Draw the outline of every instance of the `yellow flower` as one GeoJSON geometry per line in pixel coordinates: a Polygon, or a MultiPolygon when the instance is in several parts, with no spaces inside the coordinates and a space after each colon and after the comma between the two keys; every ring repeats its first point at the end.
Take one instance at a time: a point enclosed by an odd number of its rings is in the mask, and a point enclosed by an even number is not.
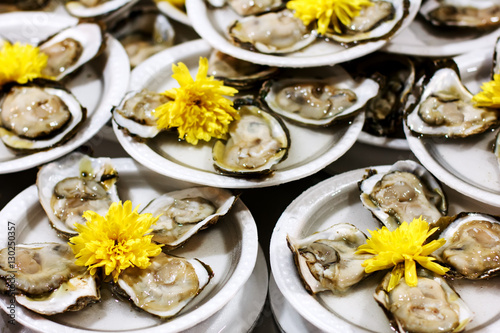
{"type": "Polygon", "coordinates": [[[444,239],[435,240],[423,245],[430,235],[431,235],[439,228],[434,228],[429,231],[429,226],[427,222],[420,217],[409,224],[405,221],[395,230],[391,232],[385,227],[379,230],[369,231],[371,236],[367,241],[367,243],[358,247],[357,254],[374,254],[375,256],[364,261],[362,265],[367,273],[390,268],[394,266],[389,284],[388,291],[392,290],[396,286],[403,275],[406,283],[410,286],[416,286],[418,282],[416,272],[416,263],[434,272],[443,275],[450,269],[441,266],[434,262],[435,258],[427,256],[446,243],[444,239]]]}
{"type": "Polygon", "coordinates": [[[287,3],[287,8],[293,11],[295,16],[301,19],[305,25],[309,25],[312,21],[317,20],[318,30],[318,34],[324,34],[328,31],[332,31],[329,27],[332,23],[335,33],[342,33],[341,24],[348,26],[351,22],[353,17],[358,15],[363,7],[374,5],[368,0],[292,0],[287,3]]]}
{"type": "Polygon", "coordinates": [[[500,74],[495,74],[493,80],[488,82],[483,83],[481,87],[482,91],[475,95],[472,100],[476,107],[483,107],[500,108],[500,74]]]}
{"type": "Polygon", "coordinates": [[[23,84],[36,78],[44,77],[41,72],[47,65],[48,56],[45,54],[40,52],[38,48],[28,44],[24,45],[17,42],[13,45],[6,41],[0,51],[0,86],[9,82],[16,82],[23,84]]]}
{"type": "Polygon", "coordinates": [[[208,59],[200,57],[196,81],[192,79],[189,70],[185,64],[172,65],[173,77],[179,83],[180,87],[171,89],[162,93],[173,100],[156,108],[155,113],[157,120],[157,127],[161,129],[177,128],[180,139],[184,139],[188,142],[195,145],[201,140],[209,141],[212,137],[224,139],[232,121],[239,118],[239,114],[233,107],[233,102],[222,95],[232,96],[238,92],[235,88],[224,86],[222,81],[216,80],[211,76],[207,78],[208,68],[208,59]]]}
{"type": "Polygon", "coordinates": [[[98,268],[104,267],[106,277],[111,274],[116,282],[121,271],[131,266],[136,266],[142,269],[146,268],[151,264],[149,258],[161,253],[161,245],[157,245],[151,242],[153,235],[148,234],[153,230],[149,228],[159,219],[149,214],[139,214],[136,207],[132,212],[132,203],[128,200],[122,205],[121,201],[117,203],[112,203],[105,217],[89,210],[84,213],[83,217],[87,220],[86,224],[74,224],[80,235],[70,238],[69,243],[77,259],[76,264],[82,266],[88,266],[91,275],[95,275],[98,268]]]}

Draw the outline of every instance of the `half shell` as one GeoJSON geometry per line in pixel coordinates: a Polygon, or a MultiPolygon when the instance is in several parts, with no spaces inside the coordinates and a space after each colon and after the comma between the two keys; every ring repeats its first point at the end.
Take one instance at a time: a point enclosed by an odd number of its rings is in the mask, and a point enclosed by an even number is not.
{"type": "Polygon", "coordinates": [[[139,0],[70,0],[65,2],[65,7],[66,11],[71,15],[78,18],[103,18],[117,12],[122,10],[132,5],[139,0]]]}
{"type": "Polygon", "coordinates": [[[226,190],[209,187],[196,187],[167,193],[151,201],[140,213],[151,213],[155,216],[161,215],[156,224],[152,226],[153,241],[164,244],[169,250],[180,246],[199,231],[205,229],[214,224],[222,217],[227,214],[233,205],[237,198],[230,192],[226,190]]]}

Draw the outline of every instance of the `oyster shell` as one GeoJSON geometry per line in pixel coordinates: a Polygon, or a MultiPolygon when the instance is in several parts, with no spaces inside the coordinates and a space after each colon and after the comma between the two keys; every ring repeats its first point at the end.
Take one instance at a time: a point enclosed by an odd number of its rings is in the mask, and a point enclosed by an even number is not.
{"type": "Polygon", "coordinates": [[[154,115],[154,109],[157,107],[170,101],[168,97],[159,93],[145,90],[138,92],[132,91],[127,93],[122,100],[119,105],[112,109],[113,119],[118,125],[132,135],[143,139],[155,137],[160,131],[157,127],[156,119],[154,115]]]}
{"type": "Polygon", "coordinates": [[[463,212],[452,217],[450,223],[447,228],[442,231],[439,237],[446,239],[446,244],[432,254],[440,261],[453,269],[449,273],[456,277],[461,277],[469,279],[482,279],[491,277],[500,274],[500,217],[474,212],[463,212]]]}
{"type": "Polygon", "coordinates": [[[284,7],[284,0],[227,0],[227,4],[238,14],[242,16],[246,16],[259,14],[280,9],[284,7]]]}
{"type": "Polygon", "coordinates": [[[377,94],[379,88],[377,83],[370,79],[354,80],[341,66],[335,66],[327,77],[314,78],[309,75],[310,71],[305,72],[299,71],[298,75],[294,75],[290,78],[282,78],[265,81],[259,93],[259,99],[273,111],[289,120],[302,125],[311,126],[327,126],[346,118],[352,117],[361,110],[364,105],[377,94]]]}
{"type": "Polygon", "coordinates": [[[233,205],[237,198],[230,192],[226,190],[209,187],[196,187],[167,193],[151,201],[140,213],[151,213],[155,216],[161,215],[156,224],[152,226],[153,241],[164,244],[169,250],[180,246],[199,231],[204,229],[216,223],[218,219],[227,214],[233,205]]]}
{"type": "Polygon", "coordinates": [[[472,102],[472,95],[462,83],[458,74],[453,68],[444,67],[436,70],[434,74],[424,82],[423,90],[419,100],[414,107],[407,112],[406,117],[406,125],[415,135],[438,136],[450,138],[465,137],[476,134],[482,133],[495,126],[499,123],[497,111],[493,109],[473,107],[472,102]]]}
{"type": "Polygon", "coordinates": [[[0,249],[0,279],[6,283],[8,292],[15,290],[16,302],[38,313],[49,315],[70,311],[80,310],[88,304],[97,301],[100,297],[96,281],[87,271],[86,267],[75,265],[75,258],[73,252],[67,244],[51,243],[42,243],[38,244],[16,244],[15,261],[13,263],[8,248],[0,249]]]}
{"type": "Polygon", "coordinates": [[[229,130],[229,139],[225,142],[219,140],[213,145],[212,154],[215,168],[221,172],[228,175],[249,177],[262,176],[271,173],[274,165],[282,161],[286,156],[290,145],[289,134],[287,129],[281,120],[253,105],[239,105],[235,102],[236,107],[239,109],[240,119],[231,123],[229,130]]]}
{"type": "Polygon", "coordinates": [[[410,4],[410,0],[372,0],[372,6],[363,7],[358,16],[354,17],[349,26],[342,26],[343,30],[341,34],[328,32],[324,35],[327,39],[348,46],[385,39],[390,39],[400,27],[404,19],[408,16],[410,4]]]}
{"type": "Polygon", "coordinates": [[[86,111],[72,94],[56,82],[41,80],[36,80],[27,84],[21,85],[13,85],[0,96],[0,133],[2,141],[8,147],[21,152],[29,152],[47,149],[62,144],[71,138],[82,124],[86,117],[86,111]]]}
{"type": "Polygon", "coordinates": [[[50,37],[45,41],[39,44],[40,51],[48,56],[47,66],[44,70],[42,74],[53,77],[57,80],[60,80],[100,54],[105,46],[105,39],[100,25],[96,23],[81,23],[71,27],[67,28],[50,37]]]}
{"type": "Polygon", "coordinates": [[[86,223],[82,216],[83,212],[90,209],[104,216],[113,202],[119,201],[116,185],[118,175],[109,158],[92,158],[80,153],[73,153],[65,157],[45,165],[40,169],[37,175],[37,185],[40,202],[49,219],[52,226],[61,235],[68,238],[77,234],[74,223],[86,223]]]}
{"type": "Polygon", "coordinates": [[[437,180],[421,165],[410,160],[396,162],[387,172],[378,173],[372,169],[359,184],[361,192],[360,198],[363,205],[384,225],[390,230],[394,230],[404,221],[411,223],[413,219],[421,216],[433,227],[444,227],[442,217],[447,211],[447,202],[443,190],[437,180]]]}
{"type": "Polygon", "coordinates": [[[202,290],[209,282],[213,274],[208,266],[196,259],[187,259],[168,255],[161,252],[158,256],[151,258],[151,265],[145,269],[141,269],[136,267],[129,267],[121,273],[117,283],[119,288],[115,291],[126,296],[138,307],[143,310],[162,318],[168,318],[175,315],[199,294],[202,290]]]}
{"type": "Polygon", "coordinates": [[[411,333],[459,332],[463,331],[465,327],[473,318],[473,313],[459,296],[443,278],[431,272],[424,269],[417,270],[418,284],[416,287],[409,287],[403,277],[395,288],[388,293],[387,289],[392,273],[388,273],[384,278],[374,294],[374,298],[384,310],[389,320],[394,331],[402,333],[413,332],[411,333]]]}
{"type": "Polygon", "coordinates": [[[344,292],[367,276],[364,269],[361,265],[365,259],[369,259],[373,255],[359,255],[354,253],[360,245],[365,244],[367,239],[366,235],[353,225],[345,223],[339,223],[323,231],[315,233],[303,239],[296,239],[287,235],[287,243],[294,256],[294,260],[301,278],[306,289],[313,294],[323,291],[331,291],[335,293],[344,292]]]}
{"type": "Polygon", "coordinates": [[[475,28],[473,29],[493,29],[500,26],[500,4],[494,0],[484,0],[480,1],[468,0],[429,0],[423,3],[419,11],[425,19],[435,26],[444,27],[475,28]]]}
{"type": "Polygon", "coordinates": [[[236,20],[229,28],[228,33],[232,42],[236,45],[248,50],[269,54],[283,54],[297,51],[309,45],[315,41],[316,37],[316,32],[305,26],[301,20],[295,17],[291,11],[287,10],[277,12],[272,12],[257,16],[248,16],[240,20],[236,20]]]}
{"type": "Polygon", "coordinates": [[[213,50],[209,58],[209,64],[208,75],[212,75],[219,80],[223,80],[224,84],[230,86],[240,89],[248,89],[258,85],[263,81],[268,79],[276,74],[278,71],[278,67],[273,67],[261,65],[235,58],[217,50],[213,50]]]}
{"type": "Polygon", "coordinates": [[[160,13],[156,5],[143,5],[134,7],[130,12],[125,13],[116,23],[110,24],[110,29],[113,36],[117,38],[123,46],[129,57],[131,68],[135,67],[148,58],[153,55],[172,46],[175,38],[175,31],[166,16],[160,13]]]}
{"type": "Polygon", "coordinates": [[[79,18],[101,18],[105,17],[122,10],[132,5],[139,0],[68,0],[65,4],[65,8],[68,13],[73,16],[79,18]]]}

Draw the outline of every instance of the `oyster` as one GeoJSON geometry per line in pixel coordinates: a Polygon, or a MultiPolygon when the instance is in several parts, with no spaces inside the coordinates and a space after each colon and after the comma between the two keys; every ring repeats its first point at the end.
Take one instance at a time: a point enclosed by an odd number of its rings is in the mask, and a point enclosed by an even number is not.
{"type": "Polygon", "coordinates": [[[235,87],[238,89],[248,89],[258,85],[263,81],[268,79],[278,72],[278,68],[261,65],[238,59],[214,49],[209,58],[209,64],[208,75],[212,75],[219,80],[223,80],[225,85],[235,87]]]}
{"type": "Polygon", "coordinates": [[[156,224],[152,226],[153,241],[164,244],[169,250],[180,246],[196,233],[216,223],[219,218],[227,214],[233,205],[237,198],[230,192],[226,190],[209,187],[196,187],[167,193],[151,201],[140,213],[151,213],[155,216],[161,215],[156,224]]]}
{"type": "Polygon", "coordinates": [[[323,231],[315,233],[303,239],[296,239],[287,235],[287,243],[294,256],[295,263],[299,274],[307,290],[313,294],[323,291],[329,290],[335,293],[344,292],[367,276],[364,269],[361,265],[365,259],[369,259],[373,255],[359,255],[354,253],[360,245],[365,244],[367,239],[366,235],[353,225],[344,223],[339,223],[323,231]]]}
{"type": "Polygon", "coordinates": [[[23,11],[30,10],[41,10],[49,4],[51,0],[2,0],[0,3],[0,13],[16,11],[23,10],[23,11]]]}
{"type": "Polygon", "coordinates": [[[99,24],[95,23],[81,23],[71,27],[67,28],[59,32],[45,41],[39,44],[40,51],[48,56],[47,66],[43,72],[44,75],[53,77],[57,80],[60,80],[100,54],[104,47],[105,43],[103,32],[99,24]]]}
{"type": "Polygon", "coordinates": [[[43,150],[62,144],[73,136],[86,118],[86,111],[72,94],[56,82],[37,80],[24,85],[16,85],[12,86],[0,96],[0,129],[1,139],[7,147],[23,152],[43,150]]]}
{"type": "Polygon", "coordinates": [[[67,311],[78,311],[90,303],[99,300],[100,296],[95,279],[87,272],[86,267],[75,265],[75,258],[71,249],[67,244],[49,243],[39,244],[16,244],[15,262],[12,261],[8,248],[0,249],[0,280],[6,281],[7,291],[15,291],[17,302],[22,305],[38,313],[50,315],[67,311]]]}
{"type": "Polygon", "coordinates": [[[407,16],[409,12],[410,0],[371,0],[372,6],[363,7],[358,16],[354,17],[348,26],[342,25],[342,33],[328,32],[323,36],[328,39],[347,46],[384,39],[390,39],[400,27],[403,21],[407,16]]]}
{"type": "Polygon", "coordinates": [[[99,18],[103,17],[108,16],[118,11],[126,8],[132,5],[139,0],[67,0],[65,4],[65,8],[67,12],[71,15],[75,17],[82,18],[99,18]]]}
{"type": "Polygon", "coordinates": [[[236,176],[263,176],[271,173],[274,165],[282,161],[286,156],[290,145],[289,134],[287,129],[281,120],[253,105],[239,105],[239,109],[240,119],[231,123],[229,130],[229,138],[225,143],[221,140],[216,141],[213,147],[212,154],[215,168],[225,174],[236,176]]]}
{"type": "Polygon", "coordinates": [[[455,70],[451,68],[445,67],[439,69],[428,79],[424,83],[423,90],[419,100],[413,108],[408,110],[406,117],[406,125],[413,133],[418,135],[439,136],[450,138],[465,137],[476,134],[482,133],[495,126],[499,123],[497,111],[493,109],[474,107],[472,103],[472,95],[462,83],[459,76],[455,70]]]}
{"type": "Polygon", "coordinates": [[[238,14],[242,16],[254,15],[276,10],[284,7],[284,0],[227,0],[228,5],[238,14]]]}
{"type": "Polygon", "coordinates": [[[85,223],[82,213],[90,209],[104,216],[113,202],[119,201],[116,185],[118,175],[109,158],[91,158],[80,153],[73,153],[65,157],[43,166],[39,171],[37,177],[37,185],[40,202],[47,215],[52,226],[62,235],[68,238],[76,234],[74,223],[85,223]]]}
{"type": "Polygon", "coordinates": [[[316,79],[306,76],[300,77],[296,75],[290,78],[284,78],[266,81],[259,92],[259,98],[274,112],[298,124],[310,126],[328,126],[340,120],[354,116],[372,98],[377,94],[379,86],[372,79],[364,79],[356,81],[344,70],[339,65],[330,72],[328,77],[316,79]]]}
{"type": "Polygon", "coordinates": [[[159,93],[143,90],[139,92],[132,91],[126,94],[119,105],[112,110],[113,120],[117,123],[119,127],[123,128],[132,135],[141,138],[151,138],[157,135],[161,131],[156,127],[156,119],[154,115],[154,109],[161,105],[171,101],[168,97],[159,93]]]}
{"type": "Polygon", "coordinates": [[[168,318],[174,316],[186,306],[193,298],[199,294],[208,283],[213,275],[209,267],[197,259],[187,259],[171,256],[161,252],[158,256],[151,258],[151,265],[145,269],[141,269],[136,267],[129,267],[121,273],[117,283],[119,288],[116,289],[116,292],[129,298],[139,308],[150,313],[163,318],[168,318]]]}
{"type": "Polygon", "coordinates": [[[363,205],[390,230],[394,230],[404,221],[411,223],[413,219],[421,216],[433,227],[443,227],[444,221],[440,218],[447,213],[447,202],[443,190],[437,180],[421,165],[410,160],[396,162],[387,172],[379,173],[373,170],[360,182],[359,187],[361,191],[360,199],[363,205]]]}
{"type": "Polygon", "coordinates": [[[488,278],[500,274],[500,217],[474,212],[463,212],[452,217],[449,225],[446,229],[442,231],[439,237],[446,239],[446,244],[434,252],[433,255],[445,264],[452,268],[451,274],[457,277],[463,277],[469,279],[479,279],[488,278]]]}
{"type": "Polygon", "coordinates": [[[110,29],[114,37],[118,39],[123,46],[129,57],[132,69],[151,56],[173,45],[175,36],[175,32],[173,28],[165,15],[161,14],[155,5],[149,6],[143,5],[139,7],[135,7],[120,18],[110,29]]]}
{"type": "Polygon", "coordinates": [[[480,1],[468,0],[429,0],[423,3],[419,11],[425,19],[435,26],[444,27],[475,28],[473,29],[493,29],[500,26],[500,4],[494,0],[484,0],[480,1]]]}
{"type": "Polygon", "coordinates": [[[403,277],[393,290],[387,292],[387,287],[391,278],[391,272],[386,275],[374,294],[374,298],[384,310],[395,332],[405,333],[409,332],[416,333],[431,333],[440,332],[447,333],[464,331],[465,327],[473,318],[473,313],[459,296],[443,278],[431,272],[424,269],[417,270],[418,284],[416,287],[409,287],[403,277]]]}
{"type": "Polygon", "coordinates": [[[301,20],[295,17],[291,11],[287,10],[282,10],[284,11],[267,13],[259,16],[248,16],[240,20],[236,20],[229,28],[228,33],[232,42],[236,45],[250,50],[268,54],[282,54],[297,51],[309,45],[315,41],[316,37],[316,32],[305,26],[301,20]]]}

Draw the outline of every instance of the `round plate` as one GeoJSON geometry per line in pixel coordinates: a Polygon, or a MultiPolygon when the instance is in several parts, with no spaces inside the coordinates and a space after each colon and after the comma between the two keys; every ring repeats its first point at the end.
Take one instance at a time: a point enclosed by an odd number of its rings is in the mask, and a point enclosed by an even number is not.
{"type": "Polygon", "coordinates": [[[422,17],[417,17],[408,27],[383,47],[383,51],[420,56],[452,56],[468,52],[479,48],[492,46],[495,42],[499,35],[500,29],[498,29],[488,33],[460,32],[453,30],[439,30],[429,25],[422,17]]]}
{"type": "MultiPolygon", "coordinates": [[[[65,83],[66,87],[73,93],[83,106],[87,108],[87,118],[74,137],[62,145],[48,150],[27,155],[17,155],[7,148],[0,141],[0,173],[9,173],[28,169],[50,161],[69,153],[96,135],[104,124],[109,121],[111,115],[110,111],[113,105],[119,103],[127,88],[130,72],[130,68],[127,54],[119,42],[107,34],[107,46],[104,53],[84,66],[78,73],[65,83]]],[[[43,12],[31,12],[29,13],[12,13],[0,15],[0,34],[9,40],[33,43],[37,43],[58,31],[66,27],[76,24],[78,20],[69,16],[43,12]]]]}
{"type": "Polygon", "coordinates": [[[186,25],[191,26],[191,22],[185,12],[172,4],[166,0],[161,1],[159,0],[154,1],[156,2],[158,8],[162,13],[175,20],[186,25]]]}
{"type": "MultiPolygon", "coordinates": [[[[382,272],[372,275],[343,295],[334,295],[326,291],[313,296],[307,292],[297,272],[292,254],[287,245],[286,239],[287,235],[300,239],[338,223],[352,223],[368,235],[367,230],[373,230],[380,227],[379,222],[374,219],[369,211],[361,204],[358,183],[366,173],[366,167],[340,174],[318,184],[303,193],[288,206],[279,219],[272,234],[270,246],[270,262],[273,276],[280,291],[297,312],[316,327],[327,332],[368,332],[389,333],[393,331],[381,308],[373,298],[374,291],[383,276],[382,272]]],[[[494,280],[484,281],[462,281],[456,280],[451,283],[474,313],[475,317],[467,327],[467,332],[491,332],[500,330],[500,286],[494,280]]],[[[450,215],[463,211],[475,211],[499,215],[500,209],[472,200],[445,186],[444,190],[448,198],[450,215]]],[[[389,166],[374,167],[379,173],[388,170],[389,166]]]]}
{"type": "MultiPolygon", "coordinates": [[[[246,50],[234,45],[229,41],[226,31],[228,26],[241,17],[228,7],[213,9],[208,8],[206,0],[186,0],[186,6],[188,15],[194,28],[202,38],[206,40],[214,47],[225,53],[237,58],[260,64],[283,67],[310,67],[335,64],[358,58],[374,51],[380,48],[386,44],[387,40],[364,43],[352,47],[346,48],[338,44],[327,42],[319,39],[314,43],[302,50],[286,54],[281,56],[258,53],[246,50]]],[[[414,18],[418,11],[421,0],[410,0],[410,7],[408,16],[404,19],[403,23],[396,34],[400,32],[406,28],[414,18]]]]}
{"type": "MultiPolygon", "coordinates": [[[[107,290],[103,289],[101,302],[92,305],[81,311],[61,314],[53,316],[42,316],[16,305],[15,314],[16,320],[27,327],[44,332],[69,332],[74,333],[111,331],[146,332],[178,332],[191,328],[212,316],[231,300],[236,293],[241,289],[253,271],[256,261],[258,249],[257,229],[252,215],[243,203],[238,200],[228,215],[210,228],[197,234],[181,248],[172,251],[173,254],[189,258],[198,258],[210,266],[215,274],[211,281],[194,300],[175,317],[167,322],[147,313],[137,310],[128,302],[117,302],[107,290]]],[[[15,197],[0,213],[0,225],[6,231],[8,226],[15,226],[16,243],[50,242],[48,241],[62,242],[51,227],[45,213],[39,204],[36,186],[32,185],[15,197]]],[[[166,192],[192,186],[192,184],[171,180],[142,168],[129,158],[112,159],[112,162],[121,177],[117,183],[119,194],[122,200],[131,200],[134,207],[140,204],[142,208],[152,199],[166,192]]],[[[0,306],[5,310],[11,300],[8,296],[0,296],[0,306]]],[[[0,248],[7,247],[7,231],[0,235],[0,248]]]]}
{"type": "MultiPolygon", "coordinates": [[[[179,142],[175,133],[163,133],[145,143],[139,142],[126,134],[113,122],[115,133],[121,145],[131,156],[145,166],[163,175],[182,180],[216,187],[231,188],[252,188],[276,185],[308,176],[320,170],[344,154],[355,142],[364,122],[364,114],[360,113],[349,124],[345,123],[326,128],[316,128],[312,129],[298,126],[285,121],[290,133],[291,145],[287,159],[276,165],[276,171],[268,177],[257,179],[240,178],[222,175],[215,171],[212,160],[212,143],[200,143],[194,146],[184,142],[179,142]]],[[[189,68],[194,78],[198,68],[198,61],[201,56],[208,57],[212,49],[209,44],[202,40],[195,40],[166,50],[148,59],[132,71],[129,90],[140,90],[144,88],[154,91],[163,91],[173,87],[178,87],[177,81],[171,78],[172,72],[172,63],[183,62],[189,68]]]]}
{"type": "MultiPolygon", "coordinates": [[[[496,134],[492,131],[488,131],[482,134],[462,139],[430,138],[423,138],[412,135],[405,125],[405,133],[411,150],[423,165],[437,178],[447,185],[464,194],[492,205],[500,206],[500,167],[496,157],[493,153],[493,144],[496,134]]],[[[473,94],[479,92],[481,83],[491,80],[493,52],[492,48],[477,51],[454,58],[460,70],[462,81],[473,94]]]]}

